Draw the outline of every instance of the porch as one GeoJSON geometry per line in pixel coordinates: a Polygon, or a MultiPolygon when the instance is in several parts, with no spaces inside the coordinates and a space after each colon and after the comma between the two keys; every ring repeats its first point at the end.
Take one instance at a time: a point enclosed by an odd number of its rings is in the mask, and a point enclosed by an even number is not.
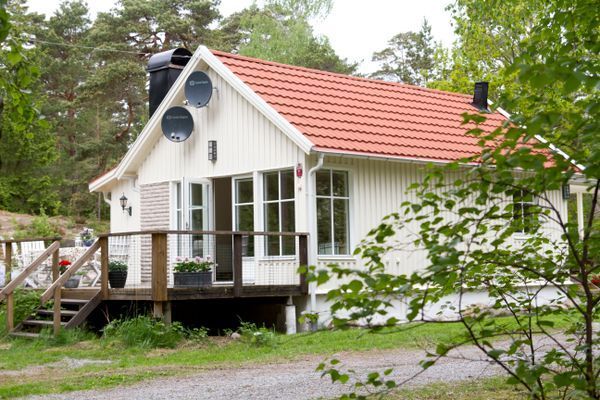
{"type": "Polygon", "coordinates": [[[289,298],[307,294],[308,289],[305,277],[297,272],[299,267],[307,264],[308,235],[304,233],[279,232],[205,231],[167,231],[158,230],[101,234],[89,248],[75,250],[71,247],[61,246],[60,238],[50,238],[15,240],[2,240],[6,273],[6,284],[0,292],[0,300],[7,303],[7,329],[11,333],[28,332],[27,326],[52,327],[55,332],[81,324],[98,305],[106,301],[143,301],[152,303],[154,316],[169,322],[171,318],[171,302],[195,300],[289,298]],[[180,257],[198,257],[214,260],[210,285],[196,287],[183,287],[176,285],[174,268],[180,257]],[[15,300],[14,292],[17,287],[26,287],[40,291],[40,307],[34,320],[14,321],[15,300]],[[112,288],[109,284],[109,264],[114,261],[120,261],[128,265],[128,275],[125,288],[112,288]],[[25,242],[44,241],[44,249],[34,256],[27,255],[34,260],[27,265],[23,264],[24,254],[16,254],[25,242]],[[67,289],[63,286],[70,278],[78,276],[81,283],[77,289],[67,289]],[[59,261],[68,259],[71,264],[61,275],[59,261]],[[45,306],[51,300],[55,300],[51,309],[45,306]]]}

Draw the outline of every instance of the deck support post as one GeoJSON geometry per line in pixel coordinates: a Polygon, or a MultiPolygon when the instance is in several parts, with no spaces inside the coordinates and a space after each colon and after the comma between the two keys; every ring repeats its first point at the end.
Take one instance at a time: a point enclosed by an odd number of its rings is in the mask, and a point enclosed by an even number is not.
{"type": "Polygon", "coordinates": [[[163,232],[154,232],[152,236],[152,300],[154,304],[153,311],[154,318],[161,318],[165,323],[170,324],[171,315],[170,310],[170,304],[168,304],[167,277],[167,234],[163,232]]]}
{"type": "Polygon", "coordinates": [[[285,316],[286,334],[290,335],[291,334],[297,334],[296,323],[296,307],[293,303],[292,297],[290,295],[285,306],[285,316]]]}
{"type": "Polygon", "coordinates": [[[107,299],[109,294],[108,285],[108,272],[109,256],[108,237],[104,236],[99,238],[100,248],[100,262],[101,266],[100,270],[101,296],[103,300],[107,299]]]}
{"type": "MultiPolygon", "coordinates": [[[[303,234],[299,236],[299,265],[308,267],[308,235],[303,234]]],[[[308,285],[307,281],[306,274],[300,274],[300,289],[303,294],[308,294],[308,285]]]]}
{"type": "Polygon", "coordinates": [[[241,297],[242,291],[243,282],[242,261],[242,234],[234,234],[233,237],[233,295],[235,297],[241,297]]]}
{"type": "MultiPolygon", "coordinates": [[[[12,242],[8,241],[10,242],[5,242],[5,280],[4,285],[6,286],[11,281],[12,259],[12,242]]],[[[7,303],[7,309],[6,322],[7,332],[11,332],[14,328],[14,296],[13,291],[7,295],[6,301],[7,303]]]]}
{"type": "Polygon", "coordinates": [[[11,281],[12,259],[12,242],[8,241],[4,243],[5,257],[5,280],[4,284],[5,286],[11,281]]]}

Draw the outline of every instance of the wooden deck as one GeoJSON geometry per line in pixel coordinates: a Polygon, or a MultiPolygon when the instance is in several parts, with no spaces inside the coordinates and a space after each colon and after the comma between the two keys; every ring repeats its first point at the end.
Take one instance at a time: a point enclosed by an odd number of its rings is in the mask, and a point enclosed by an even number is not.
{"type": "MultiPolygon", "coordinates": [[[[302,290],[300,285],[258,286],[243,286],[239,295],[234,296],[234,287],[231,283],[230,285],[217,285],[200,288],[167,288],[167,301],[180,301],[191,300],[214,299],[243,298],[280,297],[295,296],[299,296],[303,294],[302,290]]],[[[124,288],[122,289],[109,289],[108,296],[103,300],[110,301],[153,301],[152,288],[124,288]]]]}

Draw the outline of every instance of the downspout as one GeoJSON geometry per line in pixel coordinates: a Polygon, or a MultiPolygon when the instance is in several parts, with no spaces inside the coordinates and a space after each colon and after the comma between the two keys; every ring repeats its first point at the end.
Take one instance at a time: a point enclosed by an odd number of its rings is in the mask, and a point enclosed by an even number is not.
{"type": "MultiPolygon", "coordinates": [[[[308,179],[307,192],[309,204],[308,205],[308,222],[310,237],[310,250],[308,256],[308,261],[309,265],[317,265],[317,242],[316,211],[315,188],[317,183],[313,179],[314,174],[323,167],[324,157],[324,153],[319,153],[317,165],[309,170],[308,179]]],[[[316,292],[317,286],[316,282],[312,282],[309,284],[310,306],[309,312],[314,313],[316,312],[316,292]]],[[[318,326],[318,321],[312,324],[311,329],[316,332],[318,326]]]]}

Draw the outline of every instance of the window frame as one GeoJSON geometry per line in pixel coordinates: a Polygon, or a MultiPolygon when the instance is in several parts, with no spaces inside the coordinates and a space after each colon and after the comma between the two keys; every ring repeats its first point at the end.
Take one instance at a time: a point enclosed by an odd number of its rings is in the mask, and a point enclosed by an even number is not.
{"type": "MultiPolygon", "coordinates": [[[[278,220],[278,230],[273,232],[283,232],[282,223],[282,207],[283,203],[292,203],[293,207],[293,229],[295,232],[296,226],[296,200],[295,177],[293,168],[285,168],[283,169],[263,172],[261,182],[262,180],[262,222],[265,232],[268,226],[267,221],[268,215],[267,208],[269,204],[277,204],[278,220]],[[292,179],[292,191],[293,197],[282,199],[282,172],[291,173],[292,179]],[[272,175],[277,174],[277,198],[273,200],[267,200],[267,187],[266,180],[268,175],[272,175]]],[[[278,254],[269,254],[269,241],[272,237],[264,237],[263,256],[268,258],[275,257],[294,257],[298,254],[295,243],[293,253],[285,254],[283,252],[284,248],[283,244],[284,238],[283,236],[278,236],[278,254]]]]}
{"type": "Polygon", "coordinates": [[[327,166],[317,171],[314,176],[314,188],[315,200],[314,204],[315,210],[315,230],[317,249],[317,257],[320,259],[343,259],[354,258],[352,254],[352,228],[350,225],[350,217],[352,205],[352,197],[351,170],[338,166],[327,166]],[[317,203],[319,198],[330,200],[330,235],[331,253],[319,253],[319,240],[318,233],[319,225],[317,203]],[[343,253],[335,253],[334,248],[335,236],[334,200],[342,200],[346,201],[346,243],[347,251],[343,253]],[[346,196],[342,196],[334,195],[333,190],[333,173],[345,173],[346,179],[346,196]],[[319,195],[317,192],[317,174],[325,171],[329,171],[329,195],[319,195]]]}
{"type": "Polygon", "coordinates": [[[539,215],[530,215],[528,219],[526,215],[526,210],[533,207],[537,207],[539,204],[539,199],[531,193],[527,193],[523,190],[516,190],[512,195],[512,204],[513,206],[511,220],[511,224],[514,230],[513,234],[518,237],[529,237],[535,229],[541,225],[541,221],[539,219],[539,215]],[[519,211],[520,220],[516,219],[519,211]],[[531,200],[526,199],[530,196],[531,200]],[[537,220],[533,221],[536,216],[537,220]]]}

